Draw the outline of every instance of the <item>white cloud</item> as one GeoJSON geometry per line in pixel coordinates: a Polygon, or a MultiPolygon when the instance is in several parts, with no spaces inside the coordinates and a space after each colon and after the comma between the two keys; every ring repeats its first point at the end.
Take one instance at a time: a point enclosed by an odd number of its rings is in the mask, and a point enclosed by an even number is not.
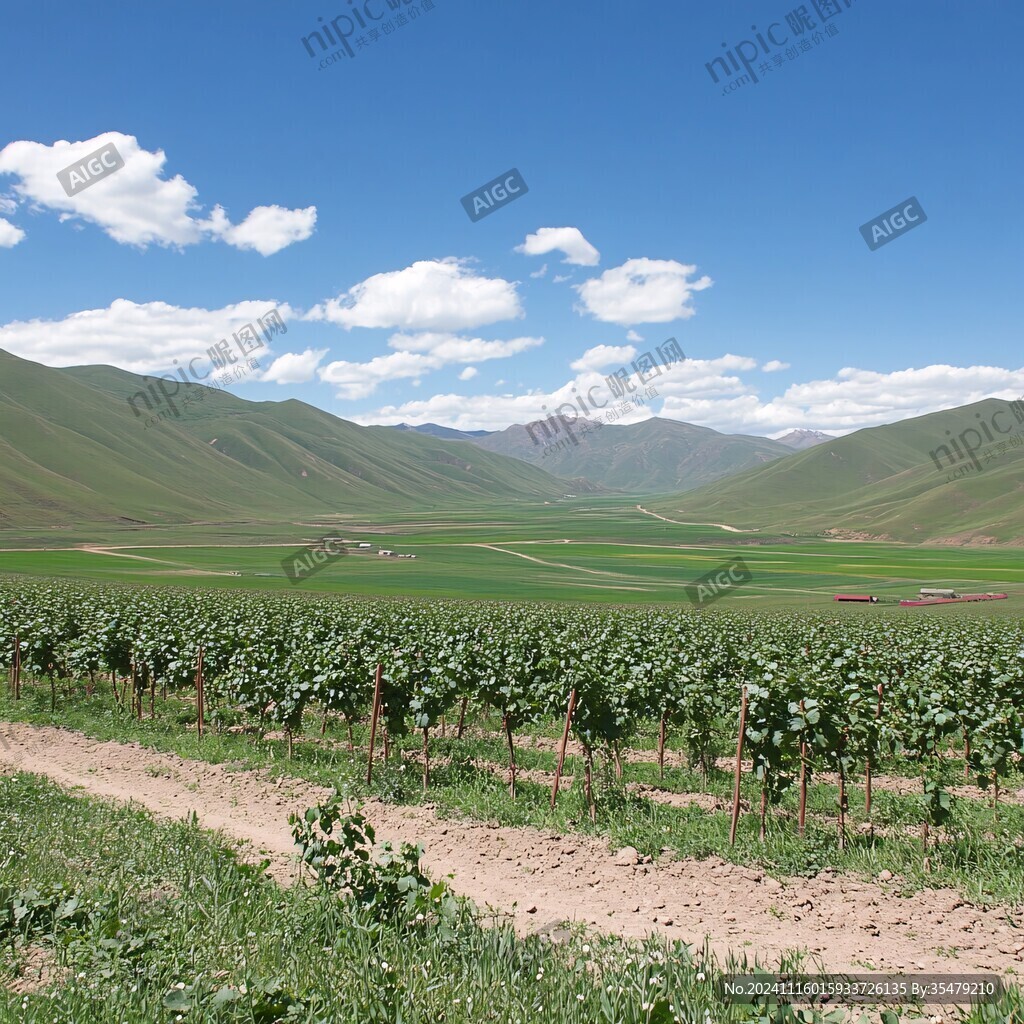
{"type": "Polygon", "coordinates": [[[25,238],[25,232],[5,219],[0,218],[0,248],[12,248],[25,238]]]}
{"type": "Polygon", "coordinates": [[[768,373],[785,370],[790,368],[790,364],[788,363],[777,360],[770,360],[761,367],[762,371],[768,373]]]}
{"type": "Polygon", "coordinates": [[[466,381],[470,380],[478,375],[478,368],[471,366],[467,366],[458,375],[459,380],[466,381]]]}
{"type": "Polygon", "coordinates": [[[348,329],[355,327],[401,328],[416,330],[461,330],[522,317],[523,313],[515,284],[502,279],[478,276],[468,265],[468,260],[450,257],[441,260],[419,261],[402,270],[376,274],[351,288],[343,295],[315,307],[306,317],[311,320],[326,320],[348,329]]]}
{"type": "MultiPolygon", "coordinates": [[[[22,357],[52,366],[66,366],[88,364],[110,364],[137,373],[171,372],[174,364],[208,366],[207,350],[226,338],[233,352],[232,333],[276,308],[286,322],[295,315],[290,306],[269,300],[246,301],[213,310],[179,307],[160,302],[138,304],[126,299],[116,299],[109,307],[75,312],[60,320],[13,321],[0,327],[0,347],[22,357]]],[[[258,359],[268,351],[264,346],[252,355],[258,359]]]]}
{"type": "Polygon", "coordinates": [[[685,265],[673,260],[658,260],[641,258],[628,260],[619,267],[607,270],[602,275],[575,286],[581,300],[577,310],[589,314],[598,320],[628,326],[639,323],[665,322],[692,317],[696,312],[690,303],[694,293],[710,287],[713,282],[706,275],[692,282],[689,277],[696,272],[696,265],[685,265]]]}
{"type": "Polygon", "coordinates": [[[10,143],[0,151],[0,174],[14,175],[18,179],[12,188],[19,199],[59,213],[61,221],[80,219],[97,225],[118,243],[144,247],[152,244],[181,247],[196,244],[209,234],[239,248],[253,249],[267,255],[310,235],[316,215],[315,206],[295,211],[272,206],[255,208],[241,224],[233,227],[220,207],[215,207],[207,220],[200,219],[196,189],[179,174],[167,180],[163,176],[166,156],[162,150],[151,152],[140,147],[135,137],[110,131],[76,143],[60,140],[50,145],[21,140],[10,143]],[[56,173],[109,143],[114,144],[125,166],[72,197],[67,196],[56,173]]]}
{"type": "Polygon", "coordinates": [[[544,338],[522,337],[504,341],[488,341],[477,338],[464,338],[451,334],[430,332],[416,335],[396,334],[389,341],[389,346],[402,351],[426,353],[437,359],[439,366],[449,363],[467,363],[509,357],[543,344],[544,338]]]}
{"type": "Polygon", "coordinates": [[[286,384],[306,383],[314,379],[317,370],[328,349],[307,349],[301,353],[287,353],[279,356],[265,372],[260,379],[264,381],[286,384]]]}
{"type": "Polygon", "coordinates": [[[934,365],[885,373],[844,367],[834,378],[791,385],[783,394],[763,403],[749,386],[741,386],[733,395],[705,400],[695,395],[672,394],[666,399],[663,415],[707,425],[719,430],[765,434],[799,428],[818,429],[833,434],[843,434],[866,427],[876,426],[980,401],[987,397],[1014,399],[1024,390],[1024,368],[1014,370],[984,366],[960,367],[934,365]]]}
{"type": "Polygon", "coordinates": [[[548,268],[548,264],[544,263],[538,271],[532,272],[528,275],[532,278],[542,278],[546,275],[548,268]]]}
{"type": "Polygon", "coordinates": [[[382,356],[378,356],[365,363],[358,363],[346,361],[335,361],[318,371],[322,381],[337,387],[337,397],[344,399],[360,399],[373,394],[379,385],[388,381],[410,378],[417,378],[422,374],[437,368],[437,362],[429,356],[407,352],[397,352],[382,356]]]}
{"type": "Polygon", "coordinates": [[[567,281],[571,280],[571,275],[555,275],[552,279],[554,283],[563,283],[567,281]]]}
{"type": "Polygon", "coordinates": [[[633,342],[640,342],[644,340],[640,334],[634,330],[630,329],[627,333],[626,337],[628,341],[633,342]]]}
{"type": "Polygon", "coordinates": [[[581,372],[600,369],[615,364],[621,364],[634,358],[637,351],[634,346],[611,346],[603,344],[587,349],[581,357],[570,364],[571,369],[581,372]]]}
{"type": "Polygon", "coordinates": [[[521,337],[505,341],[489,341],[477,338],[463,338],[453,334],[428,332],[416,335],[396,334],[389,341],[389,345],[399,351],[361,363],[346,361],[333,362],[318,373],[325,382],[338,385],[337,396],[342,399],[359,399],[373,394],[381,384],[394,380],[420,377],[450,364],[468,363],[505,358],[542,345],[544,338],[521,337]]]}
{"type": "Polygon", "coordinates": [[[214,207],[208,222],[210,233],[238,249],[255,251],[264,256],[271,255],[298,241],[305,240],[312,235],[317,219],[316,206],[292,210],[275,205],[255,207],[239,225],[231,225],[221,206],[214,207]]]}
{"type": "Polygon", "coordinates": [[[543,227],[533,234],[528,234],[523,244],[516,247],[515,251],[529,255],[542,255],[555,251],[562,251],[566,257],[562,262],[575,265],[596,266],[600,259],[600,252],[587,241],[577,227],[563,227],[559,228],[543,227]]]}

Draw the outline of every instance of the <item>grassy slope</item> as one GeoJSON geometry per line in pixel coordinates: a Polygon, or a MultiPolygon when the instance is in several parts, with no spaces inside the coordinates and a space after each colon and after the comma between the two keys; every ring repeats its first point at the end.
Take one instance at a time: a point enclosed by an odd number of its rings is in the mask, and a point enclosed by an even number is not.
{"type": "Polygon", "coordinates": [[[563,493],[567,485],[540,470],[478,449],[466,442],[448,442],[412,433],[357,426],[296,401],[252,403],[212,389],[182,385],[179,398],[189,392],[205,396],[187,407],[179,418],[155,422],[147,430],[145,417],[136,417],[125,399],[143,389],[142,378],[110,367],[82,367],[56,371],[0,352],[0,526],[132,519],[154,522],[265,516],[278,519],[304,513],[342,512],[358,508],[420,507],[443,500],[549,498],[563,493]]]}
{"type": "Polygon", "coordinates": [[[692,489],[749,468],[792,454],[792,449],[768,438],[722,434],[709,428],[656,417],[637,424],[603,426],[588,433],[573,432],[580,444],[557,444],[567,437],[563,430],[546,437],[542,425],[532,426],[532,436],[524,426],[517,425],[475,441],[477,447],[515,457],[567,478],[585,477],[606,487],[646,494],[692,489]]]}
{"type": "Polygon", "coordinates": [[[940,452],[941,472],[930,454],[948,440],[947,430],[955,437],[1002,412],[1001,425],[1011,428],[1005,437],[1013,437],[1021,427],[1008,403],[992,398],[976,404],[861,431],[812,448],[787,459],[658,503],[657,511],[672,518],[710,520],[741,526],[814,533],[829,529],[866,532],[872,536],[925,544],[988,538],[1004,543],[1024,543],[1024,517],[1020,512],[1024,489],[1024,447],[1013,448],[987,461],[979,451],[980,472],[964,461],[952,466],[940,452]],[[947,479],[958,466],[972,471],[956,479],[947,479]]]}

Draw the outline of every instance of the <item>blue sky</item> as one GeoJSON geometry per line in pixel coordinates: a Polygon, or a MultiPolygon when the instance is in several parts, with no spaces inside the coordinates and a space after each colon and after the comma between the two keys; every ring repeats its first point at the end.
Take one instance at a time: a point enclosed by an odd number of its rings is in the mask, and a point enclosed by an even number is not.
{"type": "Polygon", "coordinates": [[[395,25],[375,38],[353,24],[351,57],[309,56],[303,38],[350,10],[350,1],[79,5],[51,0],[6,12],[7,101],[0,106],[0,348],[54,366],[102,362],[153,375],[190,362],[203,374],[207,350],[276,306],[289,328],[255,354],[260,364],[230,388],[254,401],[299,398],[356,422],[426,422],[489,430],[536,418],[578,392],[608,397],[605,377],[674,336],[688,358],[651,382],[658,392],[622,419],[664,415],[732,432],[777,435],[796,426],[840,433],[980,399],[1024,393],[1019,295],[1024,262],[1019,75],[1006,42],[1024,34],[1024,9],[1014,4],[855,0],[823,22],[814,2],[648,3],[432,0],[358,0],[368,25],[395,25]],[[772,27],[779,45],[754,63],[782,63],[724,94],[705,66],[726,50],[750,52],[772,27]],[[872,253],[858,227],[914,195],[929,219],[872,253]],[[125,167],[67,198],[55,172],[113,141],[125,167]],[[530,190],[474,224],[459,199],[514,167],[530,190]],[[802,7],[816,26],[797,35],[788,18],[802,7]]]}

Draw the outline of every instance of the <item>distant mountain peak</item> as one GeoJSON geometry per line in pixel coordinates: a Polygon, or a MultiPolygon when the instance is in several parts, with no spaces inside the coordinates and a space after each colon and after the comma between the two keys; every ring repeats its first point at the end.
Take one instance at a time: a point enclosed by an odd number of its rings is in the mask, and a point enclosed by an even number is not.
{"type": "Polygon", "coordinates": [[[817,430],[795,429],[776,439],[778,442],[796,450],[802,450],[824,442],[834,440],[834,436],[817,430]]]}

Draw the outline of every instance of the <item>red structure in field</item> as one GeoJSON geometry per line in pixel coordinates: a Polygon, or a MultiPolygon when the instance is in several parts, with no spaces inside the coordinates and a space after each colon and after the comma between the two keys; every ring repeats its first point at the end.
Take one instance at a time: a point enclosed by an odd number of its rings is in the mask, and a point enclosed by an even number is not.
{"type": "Polygon", "coordinates": [[[859,594],[835,594],[833,600],[837,602],[852,603],[897,603],[903,607],[922,607],[943,604],[972,602],[1007,599],[1007,593],[959,594],[953,590],[943,590],[927,588],[921,588],[919,599],[880,598],[875,596],[859,594]]]}

